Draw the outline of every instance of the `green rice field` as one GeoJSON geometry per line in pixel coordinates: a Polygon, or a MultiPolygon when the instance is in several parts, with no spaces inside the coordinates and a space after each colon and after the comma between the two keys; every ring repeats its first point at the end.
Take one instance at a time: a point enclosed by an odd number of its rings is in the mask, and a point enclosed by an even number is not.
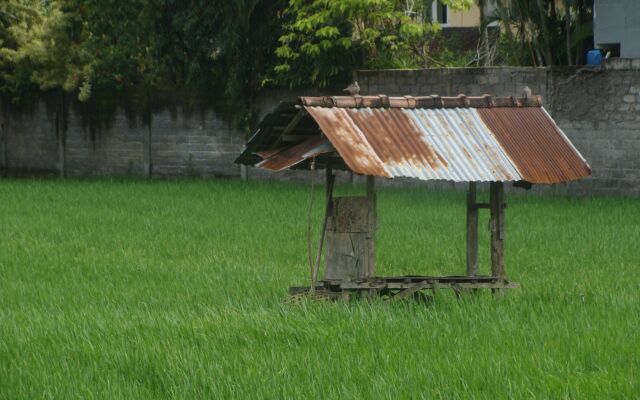
{"type": "MultiPolygon", "coordinates": [[[[372,301],[289,303],[287,297],[288,286],[309,284],[306,239],[309,185],[225,180],[193,180],[181,181],[7,179],[0,181],[0,399],[502,399],[640,399],[640,199],[545,197],[524,192],[508,193],[506,216],[506,274],[522,286],[498,298],[485,292],[456,299],[455,294],[441,290],[433,303],[372,301]]],[[[460,274],[464,273],[465,197],[463,192],[429,190],[422,188],[381,188],[379,194],[378,275],[425,274],[460,274]]],[[[488,272],[488,211],[481,210],[481,272],[488,272]]],[[[313,218],[316,241],[321,221],[322,189],[317,190],[313,218]]],[[[340,186],[338,193],[359,193],[364,188],[340,186]]]]}

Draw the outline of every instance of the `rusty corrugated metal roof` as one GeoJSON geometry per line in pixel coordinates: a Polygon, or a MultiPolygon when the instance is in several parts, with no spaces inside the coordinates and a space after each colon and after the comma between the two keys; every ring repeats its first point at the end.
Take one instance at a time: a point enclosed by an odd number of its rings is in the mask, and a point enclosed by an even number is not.
{"type": "Polygon", "coordinates": [[[258,152],[257,154],[265,159],[255,166],[274,171],[280,171],[286,169],[307,159],[323,154],[335,151],[332,145],[324,136],[316,135],[293,146],[278,149],[271,152],[258,152]]]}
{"type": "Polygon", "coordinates": [[[524,180],[535,183],[554,183],[579,179],[590,175],[591,169],[577,150],[544,109],[545,108],[490,108],[477,110],[506,153],[510,154],[513,161],[524,180]]]}
{"type": "MultiPolygon", "coordinates": [[[[308,114],[300,123],[306,134],[299,139],[281,149],[270,148],[270,143],[282,145],[281,140],[269,141],[269,136],[279,136],[272,132],[254,136],[238,161],[275,170],[291,167],[310,157],[335,150],[349,169],[360,174],[390,177],[413,177],[424,180],[475,181],[517,181],[524,180],[534,183],[554,183],[581,178],[590,175],[590,167],[541,106],[541,100],[538,96],[522,99],[512,97],[494,98],[490,96],[470,97],[461,95],[456,97],[423,96],[419,97],[355,96],[321,97],[303,97],[298,100],[308,114]],[[316,123],[316,139],[304,139],[313,128],[316,123]],[[261,155],[265,160],[257,164],[251,154],[261,155]],[[334,147],[330,149],[322,140],[323,134],[334,147]]],[[[297,132],[295,127],[288,135],[297,132]]]]}

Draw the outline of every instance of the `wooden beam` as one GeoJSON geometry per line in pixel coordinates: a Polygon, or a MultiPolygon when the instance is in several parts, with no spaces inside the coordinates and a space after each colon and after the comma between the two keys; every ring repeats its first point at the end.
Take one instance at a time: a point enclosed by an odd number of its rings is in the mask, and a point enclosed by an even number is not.
{"type": "Polygon", "coordinates": [[[271,148],[275,148],[283,141],[284,137],[288,136],[298,124],[306,114],[306,111],[302,108],[287,125],[284,129],[281,134],[271,147],[271,148]]]}
{"type": "Polygon", "coordinates": [[[492,275],[500,278],[504,278],[504,186],[502,182],[490,182],[490,200],[491,210],[490,222],[491,236],[491,269],[492,275]]]}
{"type": "Polygon", "coordinates": [[[411,295],[430,285],[430,282],[426,281],[422,281],[414,284],[407,288],[402,290],[395,295],[392,299],[394,300],[398,300],[406,298],[411,295]]]}
{"type": "Polygon", "coordinates": [[[470,181],[467,196],[467,276],[476,276],[478,272],[478,209],[476,201],[476,183],[470,181]]]}

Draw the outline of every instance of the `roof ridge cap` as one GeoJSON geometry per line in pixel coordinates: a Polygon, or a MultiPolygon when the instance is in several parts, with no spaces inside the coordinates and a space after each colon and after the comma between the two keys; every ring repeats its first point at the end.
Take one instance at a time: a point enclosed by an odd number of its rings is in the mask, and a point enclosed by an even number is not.
{"type": "Polygon", "coordinates": [[[331,96],[300,96],[297,104],[308,107],[365,108],[482,108],[502,107],[507,108],[542,107],[542,98],[539,94],[528,97],[505,96],[499,97],[486,94],[478,96],[469,96],[462,94],[455,96],[440,96],[436,94],[417,96],[410,95],[398,96],[378,95],[331,96]]]}

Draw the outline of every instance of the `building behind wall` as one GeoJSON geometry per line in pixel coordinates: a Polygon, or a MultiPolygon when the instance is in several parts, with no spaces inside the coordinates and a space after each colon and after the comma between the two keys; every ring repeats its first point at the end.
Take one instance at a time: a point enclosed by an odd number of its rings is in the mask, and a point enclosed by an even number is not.
{"type": "Polygon", "coordinates": [[[640,0],[594,0],[594,40],[596,47],[611,51],[611,55],[623,58],[640,58],[640,0]]]}

